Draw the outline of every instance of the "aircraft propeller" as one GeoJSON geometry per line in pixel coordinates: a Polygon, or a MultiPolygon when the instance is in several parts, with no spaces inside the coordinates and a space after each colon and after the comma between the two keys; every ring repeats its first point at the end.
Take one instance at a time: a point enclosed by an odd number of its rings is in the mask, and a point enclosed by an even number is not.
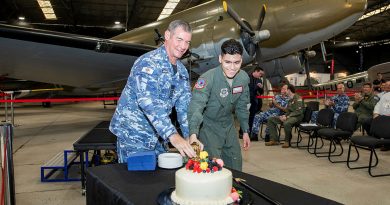
{"type": "Polygon", "coordinates": [[[245,48],[249,55],[254,56],[256,53],[256,59],[259,59],[261,56],[261,50],[259,44],[259,42],[266,40],[270,38],[270,34],[269,30],[260,30],[264,21],[266,12],[266,6],[263,4],[262,8],[259,15],[258,21],[256,26],[256,30],[252,30],[252,29],[248,22],[244,21],[232,7],[228,6],[227,2],[223,0],[223,7],[224,11],[228,13],[234,20],[236,23],[240,25],[242,31],[241,34],[241,38],[245,48]]]}
{"type": "Polygon", "coordinates": [[[156,34],[156,37],[154,38],[156,45],[163,44],[165,40],[163,36],[162,36],[157,28],[154,29],[154,30],[156,34]]]}

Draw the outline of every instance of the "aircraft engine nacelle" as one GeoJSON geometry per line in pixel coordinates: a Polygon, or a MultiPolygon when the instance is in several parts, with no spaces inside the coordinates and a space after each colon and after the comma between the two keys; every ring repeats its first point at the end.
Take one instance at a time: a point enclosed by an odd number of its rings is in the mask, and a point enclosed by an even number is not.
{"type": "Polygon", "coordinates": [[[296,54],[292,54],[294,55],[289,55],[284,57],[272,60],[271,61],[259,62],[260,67],[262,67],[265,73],[265,75],[269,80],[272,85],[275,86],[279,85],[283,78],[288,74],[300,72],[302,69],[302,64],[300,59],[298,55],[296,54]]]}

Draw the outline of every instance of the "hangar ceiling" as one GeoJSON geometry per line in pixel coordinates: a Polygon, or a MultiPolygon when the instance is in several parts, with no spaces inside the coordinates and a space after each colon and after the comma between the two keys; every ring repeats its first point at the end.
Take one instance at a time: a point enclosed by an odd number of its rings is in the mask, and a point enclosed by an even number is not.
{"type": "MultiPolygon", "coordinates": [[[[0,23],[29,26],[36,28],[66,32],[98,37],[108,38],[119,34],[123,32],[146,24],[155,21],[161,12],[167,1],[163,0],[50,0],[58,20],[45,20],[41,10],[36,0],[0,0],[0,23]],[[25,17],[24,22],[17,19],[20,15],[25,17]],[[114,24],[115,21],[120,21],[119,25],[114,24]]],[[[390,9],[381,13],[357,22],[348,29],[330,40],[338,42],[345,42],[347,35],[352,42],[366,42],[390,39],[390,9]]],[[[200,4],[208,0],[181,0],[173,12],[173,14],[200,4]]],[[[367,13],[387,5],[390,8],[390,0],[368,0],[368,6],[367,13]]]]}
{"type": "Polygon", "coordinates": [[[350,37],[349,41],[356,42],[366,42],[366,43],[378,41],[385,41],[390,42],[390,0],[368,0],[368,7],[366,11],[366,14],[376,10],[380,8],[383,12],[380,13],[356,22],[356,23],[346,30],[338,35],[334,38],[336,41],[343,42],[347,41],[345,37],[350,37]]]}
{"type": "MultiPolygon", "coordinates": [[[[0,13],[0,21],[7,24],[24,25],[40,29],[53,30],[80,34],[85,35],[108,38],[123,33],[126,29],[130,30],[154,21],[158,18],[167,1],[155,0],[50,0],[58,20],[46,20],[36,0],[1,0],[0,13]],[[17,19],[20,15],[25,17],[24,23],[17,19]],[[115,21],[120,21],[119,25],[114,24],[115,21]]],[[[173,12],[173,14],[192,7],[207,1],[205,0],[181,0],[173,12]]]]}

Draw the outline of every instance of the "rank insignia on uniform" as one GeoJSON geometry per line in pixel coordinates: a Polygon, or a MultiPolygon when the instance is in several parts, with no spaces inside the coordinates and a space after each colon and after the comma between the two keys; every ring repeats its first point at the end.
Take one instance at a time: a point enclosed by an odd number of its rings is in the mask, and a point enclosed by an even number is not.
{"type": "Polygon", "coordinates": [[[243,91],[243,86],[236,86],[238,87],[234,87],[232,91],[233,94],[236,94],[244,92],[243,91]]]}
{"type": "Polygon", "coordinates": [[[200,78],[196,83],[194,87],[196,88],[194,89],[203,89],[206,85],[206,80],[202,78],[200,78]]]}
{"type": "Polygon", "coordinates": [[[151,75],[151,73],[152,75],[154,70],[151,68],[147,67],[143,67],[142,70],[142,72],[146,73],[151,75]]]}
{"type": "Polygon", "coordinates": [[[222,88],[220,94],[221,97],[224,98],[229,95],[227,94],[229,93],[228,90],[228,88],[222,88]]]}

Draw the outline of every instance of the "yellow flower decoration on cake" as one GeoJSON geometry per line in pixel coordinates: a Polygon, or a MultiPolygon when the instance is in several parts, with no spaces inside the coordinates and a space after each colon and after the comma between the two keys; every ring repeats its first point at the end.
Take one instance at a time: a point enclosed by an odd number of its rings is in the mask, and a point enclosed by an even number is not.
{"type": "Polygon", "coordinates": [[[199,158],[202,159],[206,159],[208,157],[208,153],[205,151],[201,151],[199,155],[199,158]]]}
{"type": "Polygon", "coordinates": [[[201,162],[200,165],[201,170],[206,170],[208,167],[208,163],[206,162],[201,162]]]}

